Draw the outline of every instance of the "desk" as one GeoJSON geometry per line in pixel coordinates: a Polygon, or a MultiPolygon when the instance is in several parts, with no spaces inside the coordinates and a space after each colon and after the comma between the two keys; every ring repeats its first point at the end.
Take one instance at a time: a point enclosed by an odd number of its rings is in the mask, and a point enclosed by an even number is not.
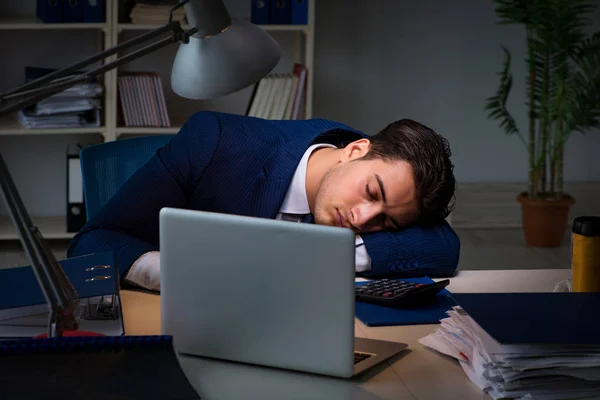
{"type": "MultiPolygon", "coordinates": [[[[355,336],[402,342],[409,344],[409,349],[398,356],[358,377],[349,380],[324,377],[308,374],[245,365],[196,357],[180,356],[180,363],[188,378],[204,399],[280,399],[348,399],[361,400],[380,399],[409,400],[433,399],[437,400],[454,399],[458,400],[491,399],[470,382],[457,362],[453,359],[434,352],[418,343],[418,339],[434,331],[439,325],[424,325],[369,328],[356,319],[355,336]]],[[[448,290],[455,293],[468,292],[543,292],[552,291],[556,283],[569,277],[570,270],[565,269],[539,270],[462,271],[452,278],[448,290]]],[[[124,290],[121,295],[126,333],[130,335],[160,334],[160,297],[155,294],[124,290]]]]}

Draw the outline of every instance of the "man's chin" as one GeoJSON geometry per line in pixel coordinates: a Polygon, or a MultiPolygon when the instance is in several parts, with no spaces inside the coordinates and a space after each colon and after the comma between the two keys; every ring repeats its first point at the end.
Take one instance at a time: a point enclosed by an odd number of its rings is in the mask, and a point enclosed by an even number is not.
{"type": "Polygon", "coordinates": [[[322,216],[314,215],[314,223],[319,225],[334,226],[336,225],[331,220],[326,218],[324,218],[320,217],[322,216]]]}

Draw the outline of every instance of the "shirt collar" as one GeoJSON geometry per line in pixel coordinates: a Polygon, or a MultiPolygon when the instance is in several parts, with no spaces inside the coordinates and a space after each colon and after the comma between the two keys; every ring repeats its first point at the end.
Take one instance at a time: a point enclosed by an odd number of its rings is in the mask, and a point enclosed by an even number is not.
{"type": "Polygon", "coordinates": [[[308,159],[314,150],[323,147],[330,147],[335,148],[336,146],[324,143],[312,145],[307,149],[299,163],[293,176],[289,187],[279,212],[281,213],[298,214],[306,214],[310,213],[310,210],[307,198],[305,182],[308,159]]]}

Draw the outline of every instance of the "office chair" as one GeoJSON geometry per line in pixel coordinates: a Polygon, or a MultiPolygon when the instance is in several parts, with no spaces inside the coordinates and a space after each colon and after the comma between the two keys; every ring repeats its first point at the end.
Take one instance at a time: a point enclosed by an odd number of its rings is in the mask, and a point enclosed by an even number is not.
{"type": "Polygon", "coordinates": [[[156,153],[158,149],[168,143],[175,136],[171,134],[165,134],[123,139],[84,147],[80,152],[84,197],[87,221],[94,216],[112,197],[127,180],[156,153]]]}

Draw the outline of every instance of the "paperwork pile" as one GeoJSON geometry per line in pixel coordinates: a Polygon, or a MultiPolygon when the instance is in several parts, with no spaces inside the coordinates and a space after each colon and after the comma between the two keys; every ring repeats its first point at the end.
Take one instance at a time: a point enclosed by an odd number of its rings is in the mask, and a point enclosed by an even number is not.
{"type": "Polygon", "coordinates": [[[38,102],[34,105],[18,111],[17,117],[20,123],[27,128],[69,128],[96,127],[100,125],[100,111],[102,107],[102,103],[99,97],[103,92],[103,87],[97,83],[87,83],[76,85],[38,102]]]}
{"type": "Polygon", "coordinates": [[[437,351],[457,359],[470,380],[494,399],[538,399],[547,400],[588,399],[600,399],[600,339],[597,318],[598,295],[581,296],[571,293],[455,295],[458,306],[447,312],[448,317],[441,320],[441,326],[433,333],[420,339],[420,343],[437,351]],[[545,308],[538,308],[545,300],[550,300],[545,308]],[[563,308],[555,306],[561,303],[565,303],[563,308]],[[514,308],[520,301],[522,307],[514,308]]]}

